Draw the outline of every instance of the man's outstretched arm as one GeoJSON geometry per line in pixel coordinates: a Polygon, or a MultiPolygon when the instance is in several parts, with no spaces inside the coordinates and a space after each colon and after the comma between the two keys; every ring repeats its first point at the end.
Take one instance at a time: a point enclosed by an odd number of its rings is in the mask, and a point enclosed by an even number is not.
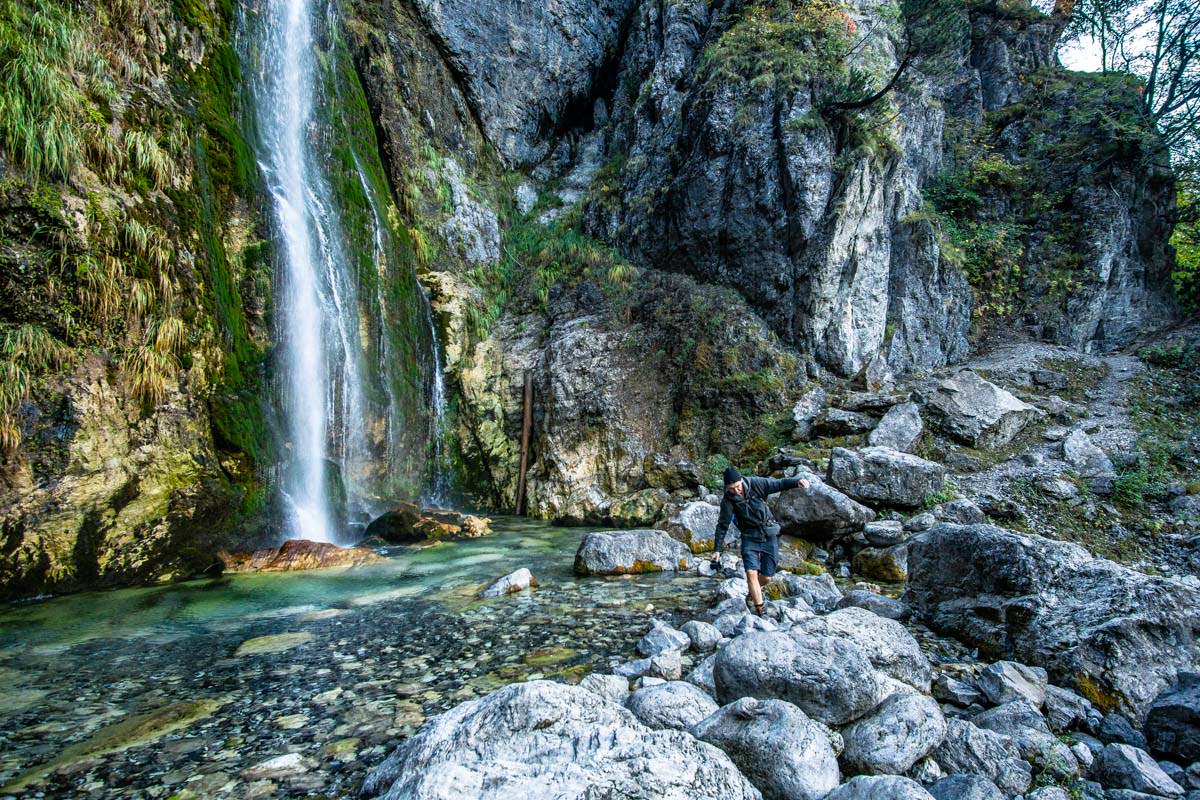
{"type": "Polygon", "coordinates": [[[766,493],[768,495],[796,488],[803,488],[807,489],[810,485],[809,481],[805,479],[796,477],[776,479],[766,478],[766,493]]]}
{"type": "Polygon", "coordinates": [[[733,517],[733,510],[732,505],[728,500],[723,498],[721,502],[720,511],[714,537],[714,548],[712,559],[715,561],[720,559],[728,529],[733,517]]]}

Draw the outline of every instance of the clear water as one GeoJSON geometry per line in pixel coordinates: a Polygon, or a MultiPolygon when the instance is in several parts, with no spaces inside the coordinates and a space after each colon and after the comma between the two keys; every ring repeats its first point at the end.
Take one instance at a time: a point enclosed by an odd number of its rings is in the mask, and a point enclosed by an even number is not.
{"type": "Polygon", "coordinates": [[[258,786],[241,772],[271,757],[294,751],[305,758],[304,772],[274,779],[276,797],[352,797],[365,774],[426,716],[515,680],[541,676],[570,681],[635,656],[634,645],[656,614],[679,622],[708,597],[710,579],[665,575],[579,580],[571,570],[581,530],[556,528],[528,520],[500,518],[491,537],[419,549],[397,548],[382,565],[301,573],[245,575],[159,587],[74,595],[0,610],[0,786],[96,736],[104,726],[183,701],[218,699],[225,702],[214,714],[147,743],[89,758],[69,758],[42,782],[29,785],[18,797],[176,797],[246,797],[258,786]],[[486,601],[475,599],[479,587],[521,566],[529,567],[542,585],[532,593],[486,601]],[[299,633],[308,640],[282,653],[238,656],[238,648],[249,639],[299,633]]]}

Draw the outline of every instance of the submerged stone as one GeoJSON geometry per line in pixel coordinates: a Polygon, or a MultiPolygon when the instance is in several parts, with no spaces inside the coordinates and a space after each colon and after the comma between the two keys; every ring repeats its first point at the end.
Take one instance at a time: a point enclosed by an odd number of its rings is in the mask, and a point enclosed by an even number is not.
{"type": "Polygon", "coordinates": [[[313,633],[306,632],[292,632],[256,637],[245,641],[236,649],[235,657],[280,653],[309,642],[314,638],[313,633]]]}

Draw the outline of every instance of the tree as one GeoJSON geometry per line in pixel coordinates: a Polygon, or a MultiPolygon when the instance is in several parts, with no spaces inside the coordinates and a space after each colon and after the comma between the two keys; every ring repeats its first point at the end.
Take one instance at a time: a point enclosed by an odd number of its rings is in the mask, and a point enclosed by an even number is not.
{"type": "Polygon", "coordinates": [[[1200,5],[1190,0],[1059,0],[1053,13],[1064,29],[1061,43],[1073,41],[1091,42],[1099,50],[1102,71],[1130,73],[1142,79],[1141,104],[1171,152],[1176,170],[1191,175],[1200,163],[1200,5]]]}
{"type": "MultiPolygon", "coordinates": [[[[852,111],[866,108],[881,100],[900,84],[911,68],[920,65],[928,71],[938,71],[945,66],[946,57],[961,50],[969,33],[970,23],[965,7],[960,0],[901,0],[899,11],[900,20],[903,25],[903,34],[896,44],[896,64],[888,78],[877,88],[871,88],[872,76],[862,70],[852,68],[849,79],[837,98],[830,103],[830,108],[842,111],[852,111]]],[[[870,41],[874,32],[868,30],[860,40],[859,47],[870,41]]]]}

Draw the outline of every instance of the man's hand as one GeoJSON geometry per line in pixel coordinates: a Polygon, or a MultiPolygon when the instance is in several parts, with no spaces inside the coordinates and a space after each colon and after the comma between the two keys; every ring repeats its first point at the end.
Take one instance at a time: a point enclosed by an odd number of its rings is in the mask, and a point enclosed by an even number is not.
{"type": "Polygon", "coordinates": [[[799,481],[799,487],[806,490],[810,488],[810,482],[804,478],[799,481]]]}
{"type": "Polygon", "coordinates": [[[720,562],[721,555],[718,551],[714,551],[710,558],[711,563],[715,565],[720,562]]]}

